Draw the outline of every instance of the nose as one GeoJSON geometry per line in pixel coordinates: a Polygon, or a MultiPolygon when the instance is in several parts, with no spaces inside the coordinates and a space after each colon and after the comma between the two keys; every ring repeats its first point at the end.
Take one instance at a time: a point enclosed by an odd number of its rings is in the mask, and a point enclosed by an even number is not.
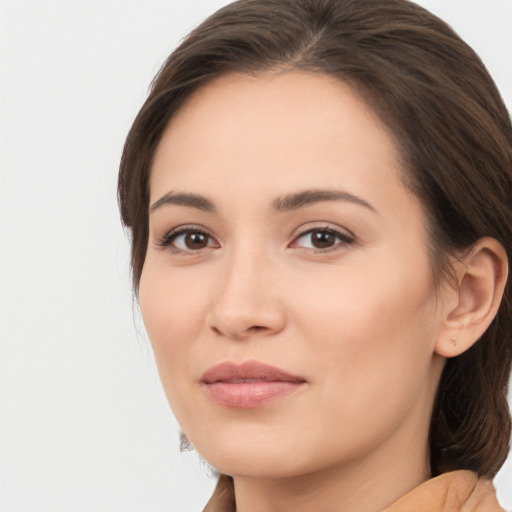
{"type": "Polygon", "coordinates": [[[279,273],[270,259],[261,254],[256,254],[254,250],[242,253],[233,258],[228,258],[223,262],[216,289],[213,298],[211,307],[206,317],[207,325],[219,336],[224,336],[234,340],[242,340],[253,337],[269,336],[281,332],[285,326],[286,320],[282,299],[279,295],[278,277],[279,273]]]}

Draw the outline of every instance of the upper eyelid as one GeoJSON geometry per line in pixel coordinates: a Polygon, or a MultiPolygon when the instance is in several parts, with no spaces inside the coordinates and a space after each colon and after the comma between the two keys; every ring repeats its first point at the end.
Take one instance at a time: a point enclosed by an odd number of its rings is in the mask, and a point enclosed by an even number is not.
{"type": "Polygon", "coordinates": [[[293,231],[291,238],[293,240],[301,236],[309,233],[315,231],[323,231],[321,230],[329,231],[334,233],[338,233],[343,236],[349,237],[355,240],[356,236],[349,229],[338,226],[328,222],[323,223],[314,221],[310,223],[307,223],[298,228],[293,231]]]}
{"type": "Polygon", "coordinates": [[[332,252],[337,252],[342,249],[351,246],[358,245],[358,241],[351,231],[340,227],[324,226],[312,226],[304,229],[293,236],[292,240],[288,243],[287,248],[295,250],[300,250],[310,252],[312,251],[318,254],[326,254],[332,252]],[[337,237],[338,241],[334,245],[323,248],[301,247],[300,244],[300,240],[306,236],[316,232],[323,232],[329,232],[337,237]]]}
{"type": "Polygon", "coordinates": [[[173,235],[180,234],[188,232],[195,232],[193,231],[204,233],[215,238],[213,234],[212,234],[210,230],[201,225],[195,224],[182,224],[167,230],[166,230],[163,236],[169,237],[173,235]]]}
{"type": "Polygon", "coordinates": [[[207,229],[202,226],[198,225],[193,225],[183,224],[170,229],[164,232],[164,234],[156,238],[155,242],[157,246],[164,247],[170,245],[174,239],[180,236],[189,232],[196,232],[204,234],[208,236],[212,239],[219,243],[217,238],[207,229]]]}

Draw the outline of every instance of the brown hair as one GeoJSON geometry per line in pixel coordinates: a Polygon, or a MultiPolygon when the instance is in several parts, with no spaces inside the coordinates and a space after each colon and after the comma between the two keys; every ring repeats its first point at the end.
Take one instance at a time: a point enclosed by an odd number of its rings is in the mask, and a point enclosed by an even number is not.
{"type": "MultiPolygon", "coordinates": [[[[133,282],[137,291],[148,242],[148,184],[153,155],[166,125],[183,102],[196,90],[215,78],[232,72],[255,73],[275,69],[297,69],[325,73],[348,83],[379,115],[399,144],[403,161],[405,184],[420,198],[428,215],[432,265],[437,281],[450,273],[446,255],[471,247],[482,236],[492,236],[503,244],[510,259],[512,252],[512,129],[509,116],[495,85],[478,56],[440,19],[408,0],[240,0],[221,9],[192,32],[167,60],[153,83],[151,92],[135,121],[126,141],[119,174],[119,200],[123,223],[131,230],[133,282]]],[[[497,317],[478,343],[461,356],[448,360],[441,379],[432,418],[430,443],[432,471],[436,474],[455,469],[469,469],[488,477],[494,476],[507,457],[510,437],[510,417],[506,396],[512,357],[512,330],[511,288],[508,282],[497,317]]],[[[226,498],[227,479],[223,478],[218,492],[226,498]]]]}

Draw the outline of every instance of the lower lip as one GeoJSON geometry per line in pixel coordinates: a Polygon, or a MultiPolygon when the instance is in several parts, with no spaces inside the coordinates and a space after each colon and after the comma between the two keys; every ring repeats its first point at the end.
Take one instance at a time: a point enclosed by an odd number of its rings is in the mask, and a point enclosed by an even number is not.
{"type": "Polygon", "coordinates": [[[304,383],[300,382],[278,381],[270,382],[247,382],[239,383],[217,382],[205,385],[209,396],[217,403],[227,407],[248,409],[263,406],[289,395],[303,387],[304,383]]]}

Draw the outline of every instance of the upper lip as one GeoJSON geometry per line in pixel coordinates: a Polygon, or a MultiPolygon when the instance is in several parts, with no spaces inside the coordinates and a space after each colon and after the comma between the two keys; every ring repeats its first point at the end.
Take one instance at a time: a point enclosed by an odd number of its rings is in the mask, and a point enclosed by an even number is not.
{"type": "Polygon", "coordinates": [[[306,382],[304,378],[287,372],[279,368],[256,361],[248,361],[241,364],[230,362],[221,363],[210,368],[202,375],[201,382],[208,384],[212,384],[218,382],[229,382],[233,383],[246,382],[294,382],[301,383],[306,382]]]}

